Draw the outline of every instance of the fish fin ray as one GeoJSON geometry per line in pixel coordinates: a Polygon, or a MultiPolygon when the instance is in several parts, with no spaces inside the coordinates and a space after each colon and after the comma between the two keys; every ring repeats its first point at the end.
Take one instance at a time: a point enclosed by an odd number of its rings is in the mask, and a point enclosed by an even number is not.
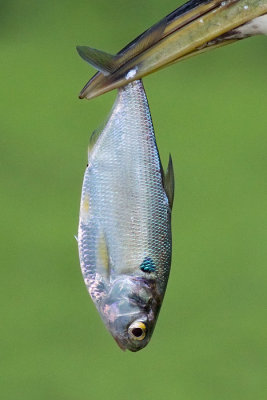
{"type": "Polygon", "coordinates": [[[172,159],[171,155],[169,155],[169,159],[168,166],[165,173],[164,174],[164,188],[169,201],[170,208],[172,209],[173,205],[174,195],[174,189],[175,185],[174,172],[172,159]]]}
{"type": "Polygon", "coordinates": [[[103,51],[88,47],[89,46],[77,46],[76,48],[79,55],[87,62],[99,71],[103,73],[106,76],[110,74],[116,69],[117,65],[117,57],[103,51]]]}

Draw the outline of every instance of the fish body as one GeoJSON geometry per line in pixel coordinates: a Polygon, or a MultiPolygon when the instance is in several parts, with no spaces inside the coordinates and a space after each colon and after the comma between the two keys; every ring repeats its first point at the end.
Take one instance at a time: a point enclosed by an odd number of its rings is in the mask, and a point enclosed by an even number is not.
{"type": "Polygon", "coordinates": [[[156,143],[149,109],[144,89],[141,81],[135,81],[120,89],[109,118],[103,130],[92,135],[89,151],[88,162],[83,181],[78,234],[78,244],[81,268],[86,286],[106,326],[121,348],[137,351],[146,346],[152,335],[165,292],[170,270],[171,258],[171,211],[173,199],[174,179],[171,158],[166,173],[163,172],[156,143]]]}
{"type": "Polygon", "coordinates": [[[120,87],[134,80],[139,79],[168,65],[200,53],[231,43],[249,36],[267,33],[267,0],[190,0],[154,25],[130,43],[114,56],[101,51],[84,46],[78,46],[77,49],[82,58],[83,58],[100,71],[92,77],[82,90],[79,97],[91,99],[115,88],[120,87]]]}

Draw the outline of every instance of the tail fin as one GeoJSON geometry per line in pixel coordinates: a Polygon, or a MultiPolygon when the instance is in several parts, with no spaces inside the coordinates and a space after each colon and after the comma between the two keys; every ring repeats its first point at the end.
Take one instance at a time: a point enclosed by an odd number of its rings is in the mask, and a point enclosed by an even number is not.
{"type": "Polygon", "coordinates": [[[79,54],[84,60],[90,64],[95,68],[106,76],[113,73],[116,70],[131,59],[135,57],[149,48],[159,40],[161,39],[165,28],[167,23],[165,18],[163,20],[156,24],[146,31],[133,41],[124,48],[115,56],[100,50],[99,50],[85,46],[78,46],[76,47],[79,54]]]}
{"type": "Polygon", "coordinates": [[[77,46],[76,48],[78,52],[78,53],[84,60],[90,64],[95,68],[101,72],[106,76],[110,74],[118,68],[118,66],[117,57],[96,49],[85,46],[77,46]]]}

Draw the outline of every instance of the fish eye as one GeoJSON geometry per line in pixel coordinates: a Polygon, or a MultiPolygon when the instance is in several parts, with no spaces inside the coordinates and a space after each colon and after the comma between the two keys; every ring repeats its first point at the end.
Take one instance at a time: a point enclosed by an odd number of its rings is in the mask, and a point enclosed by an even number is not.
{"type": "Polygon", "coordinates": [[[142,340],[145,338],[146,334],[146,326],[143,322],[137,321],[135,321],[129,326],[128,331],[130,337],[135,340],[142,340]]]}

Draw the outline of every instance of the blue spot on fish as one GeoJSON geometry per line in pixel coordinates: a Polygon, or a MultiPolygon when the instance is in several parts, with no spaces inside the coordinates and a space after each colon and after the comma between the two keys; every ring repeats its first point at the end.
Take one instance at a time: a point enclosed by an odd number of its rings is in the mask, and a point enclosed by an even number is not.
{"type": "Polygon", "coordinates": [[[144,272],[148,273],[155,272],[156,269],[152,259],[150,257],[146,257],[140,266],[140,269],[144,272]]]}

